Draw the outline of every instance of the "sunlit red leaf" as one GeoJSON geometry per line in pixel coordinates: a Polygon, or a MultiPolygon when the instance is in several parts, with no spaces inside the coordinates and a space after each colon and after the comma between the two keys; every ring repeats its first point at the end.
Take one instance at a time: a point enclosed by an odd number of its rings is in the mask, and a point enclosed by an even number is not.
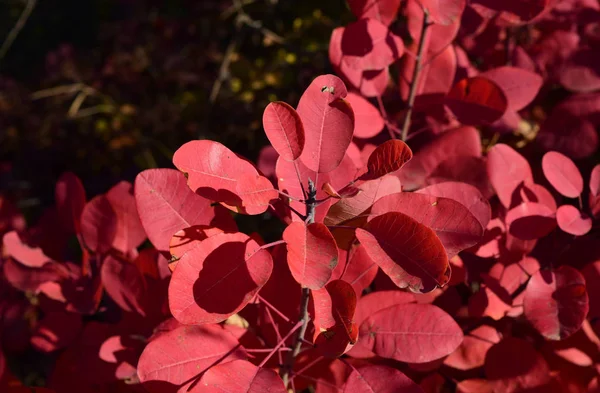
{"type": "Polygon", "coordinates": [[[288,161],[293,161],[300,157],[304,147],[305,141],[304,127],[300,118],[293,107],[284,102],[271,102],[265,109],[263,115],[263,126],[266,134],[273,147],[282,158],[288,161]]]}
{"type": "Polygon", "coordinates": [[[349,261],[346,262],[345,258],[341,258],[340,262],[336,268],[332,277],[332,279],[342,279],[352,285],[357,295],[361,294],[365,288],[366,288],[370,285],[378,271],[378,267],[367,254],[363,246],[359,245],[351,251],[352,255],[349,261]],[[335,274],[339,271],[339,274],[335,274]]]}
{"type": "Polygon", "coordinates": [[[554,271],[542,270],[535,274],[527,285],[524,300],[524,314],[531,324],[546,338],[552,340],[561,340],[571,335],[579,329],[589,310],[588,295],[586,289],[586,282],[583,276],[574,268],[564,265],[554,271]]]}
{"type": "Polygon", "coordinates": [[[349,92],[346,99],[350,104],[355,116],[355,124],[354,137],[366,139],[371,138],[379,134],[383,129],[385,125],[384,119],[378,109],[367,100],[360,95],[352,92],[349,92]]]}
{"type": "Polygon", "coordinates": [[[466,4],[466,0],[425,0],[421,2],[425,10],[427,10],[432,22],[443,25],[449,25],[460,19],[461,16],[466,4]]]}
{"type": "Polygon", "coordinates": [[[477,76],[478,77],[466,78],[455,84],[445,98],[445,103],[454,114],[459,122],[468,125],[475,125],[490,124],[501,118],[508,108],[508,101],[502,89],[494,82],[486,78],[477,76]]]}
{"type": "Polygon", "coordinates": [[[459,252],[476,244],[482,239],[484,229],[477,219],[465,206],[451,199],[418,193],[397,193],[383,197],[373,204],[370,213],[376,216],[388,212],[399,212],[409,216],[421,224],[433,229],[441,241],[450,259],[459,252]]]}
{"type": "Polygon", "coordinates": [[[148,391],[153,393],[176,392],[181,385],[188,384],[198,375],[216,364],[239,359],[245,359],[245,351],[240,348],[236,339],[219,325],[206,325],[204,326],[180,326],[173,330],[163,333],[158,336],[147,345],[139,360],[138,367],[138,373],[140,380],[148,391]]]}
{"type": "Polygon", "coordinates": [[[533,240],[541,238],[550,233],[557,226],[555,214],[552,210],[545,205],[538,203],[531,202],[527,203],[523,203],[512,209],[507,212],[505,220],[509,233],[514,236],[522,240],[533,240]]]}
{"type": "Polygon", "coordinates": [[[51,258],[44,254],[43,250],[39,247],[31,247],[22,240],[17,231],[11,231],[3,235],[3,252],[15,259],[25,266],[30,267],[41,267],[52,260],[51,258]]]}
{"type": "Polygon", "coordinates": [[[71,232],[80,233],[81,229],[81,217],[86,201],[86,195],[85,190],[79,178],[73,172],[66,172],[61,175],[56,184],[55,192],[56,206],[58,214],[64,227],[71,232]]]}
{"type": "Polygon", "coordinates": [[[410,292],[398,290],[387,290],[385,291],[380,291],[372,292],[360,298],[358,302],[354,319],[357,324],[361,325],[365,319],[383,309],[397,305],[415,302],[415,296],[410,292]]]}
{"type": "Polygon", "coordinates": [[[192,192],[187,185],[184,175],[178,171],[171,169],[149,169],[138,174],[135,183],[135,194],[137,209],[144,229],[153,245],[159,250],[168,252],[170,242],[173,235],[180,230],[196,225],[212,225],[235,229],[234,224],[228,220],[226,214],[217,214],[210,201],[192,192]]]}
{"type": "Polygon", "coordinates": [[[375,179],[396,171],[403,167],[413,156],[411,149],[403,142],[399,140],[390,140],[378,146],[369,157],[367,165],[368,173],[361,178],[370,179],[375,179]]]}
{"type": "Polygon", "coordinates": [[[366,18],[370,18],[375,19],[387,26],[389,26],[396,17],[399,8],[402,0],[347,0],[351,10],[357,19],[366,18]]]}
{"type": "Polygon", "coordinates": [[[373,218],[363,229],[356,229],[356,237],[365,248],[368,254],[393,281],[399,288],[408,288],[414,292],[428,292],[439,286],[444,286],[449,280],[450,272],[447,255],[442,243],[433,230],[419,223],[410,217],[400,212],[389,212],[373,218]]]}
{"type": "Polygon", "coordinates": [[[556,212],[556,217],[557,223],[560,229],[572,235],[581,236],[589,232],[592,228],[592,219],[588,217],[577,209],[577,208],[571,205],[561,205],[556,212]]]}
{"type": "Polygon", "coordinates": [[[542,168],[545,176],[555,189],[566,197],[575,198],[579,196],[583,190],[583,179],[578,169],[572,160],[560,153],[552,151],[545,154],[542,160],[542,168]]]}
{"type": "Polygon", "coordinates": [[[169,251],[172,256],[176,258],[181,258],[181,256],[191,249],[199,246],[201,242],[207,238],[225,232],[218,228],[201,225],[193,226],[179,231],[172,236],[169,246],[169,251]]]}
{"type": "Polygon", "coordinates": [[[396,369],[383,365],[366,365],[366,366],[353,369],[347,381],[343,393],[393,393],[397,392],[410,393],[423,393],[422,389],[408,377],[396,369]]]}
{"type": "Polygon", "coordinates": [[[501,337],[493,327],[486,325],[482,325],[465,335],[460,347],[444,360],[445,365],[461,370],[466,370],[476,368],[484,365],[486,353],[494,344],[499,342],[501,337]]]}
{"type": "Polygon", "coordinates": [[[300,158],[307,168],[318,173],[329,173],[339,166],[351,141],[354,128],[354,115],[350,106],[344,99],[347,94],[347,89],[341,79],[332,75],[321,75],[313,80],[300,99],[297,110],[304,125],[306,142],[304,150],[300,158]]]}
{"type": "Polygon", "coordinates": [[[338,250],[334,239],[328,228],[324,224],[318,223],[306,224],[302,222],[294,222],[287,227],[283,234],[283,239],[287,245],[288,255],[287,259],[290,270],[298,283],[313,290],[322,288],[329,280],[338,262],[338,250]]]}
{"type": "Polygon", "coordinates": [[[501,202],[505,207],[509,207],[514,190],[523,182],[533,182],[533,177],[529,163],[524,157],[509,146],[504,144],[497,144],[488,151],[487,169],[490,181],[496,192],[501,202]]]}
{"type": "Polygon", "coordinates": [[[85,205],[81,218],[81,229],[83,238],[86,246],[92,250],[101,253],[107,252],[111,248],[118,231],[118,219],[117,215],[108,199],[105,195],[100,195],[95,197],[85,205]]]}
{"type": "Polygon", "coordinates": [[[116,249],[124,253],[126,253],[136,248],[142,244],[146,238],[146,234],[142,225],[137,211],[135,198],[133,194],[133,187],[131,183],[123,181],[115,185],[106,193],[106,197],[117,217],[117,230],[112,245],[116,249]]]}
{"type": "Polygon", "coordinates": [[[535,98],[543,83],[542,77],[537,74],[520,68],[508,66],[504,66],[488,70],[480,75],[496,83],[503,92],[507,99],[509,111],[519,111],[529,104],[535,98]]]}
{"type": "Polygon", "coordinates": [[[259,393],[267,392],[274,393],[286,393],[286,390],[280,377],[272,370],[264,368],[260,368],[245,360],[236,360],[229,362],[220,364],[210,368],[202,377],[197,386],[193,387],[190,391],[200,393],[215,393],[230,392],[259,393]]]}
{"type": "Polygon", "coordinates": [[[439,359],[451,353],[459,346],[463,339],[463,332],[452,317],[436,306],[425,304],[402,304],[383,309],[370,316],[361,323],[359,340],[356,345],[370,350],[382,357],[413,363],[424,363],[439,359]]]}
{"type": "Polygon", "coordinates": [[[198,324],[220,322],[244,308],[270,277],[273,266],[271,255],[245,234],[239,233],[225,233],[212,236],[201,242],[199,246],[188,251],[181,257],[173,274],[169,286],[169,307],[174,317],[183,324],[198,324]]]}
{"type": "Polygon", "coordinates": [[[107,256],[104,260],[101,269],[102,282],[105,289],[108,294],[123,310],[131,312],[136,312],[142,315],[145,315],[143,304],[146,295],[144,279],[136,265],[130,262],[120,260],[112,256],[107,256]]]}
{"type": "Polygon", "coordinates": [[[236,187],[236,193],[241,199],[242,213],[253,215],[264,213],[267,209],[271,200],[277,199],[279,193],[274,188],[270,180],[263,176],[257,174],[255,175],[248,174],[238,179],[236,187]]]}

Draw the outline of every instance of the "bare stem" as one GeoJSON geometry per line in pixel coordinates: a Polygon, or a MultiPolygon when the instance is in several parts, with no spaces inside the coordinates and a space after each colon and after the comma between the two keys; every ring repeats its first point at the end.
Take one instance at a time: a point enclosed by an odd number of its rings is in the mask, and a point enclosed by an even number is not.
{"type": "Polygon", "coordinates": [[[11,30],[0,48],[0,60],[4,58],[10,48],[25,25],[32,12],[36,6],[37,0],[28,0],[23,11],[20,16],[15,25],[11,30]]]}
{"type": "Polygon", "coordinates": [[[403,123],[401,137],[402,141],[406,141],[408,133],[411,123],[411,119],[418,86],[420,73],[422,69],[422,65],[423,55],[428,27],[430,26],[429,16],[428,12],[424,10],[423,22],[415,62],[415,69],[414,67],[408,99],[408,108],[403,123]]]}

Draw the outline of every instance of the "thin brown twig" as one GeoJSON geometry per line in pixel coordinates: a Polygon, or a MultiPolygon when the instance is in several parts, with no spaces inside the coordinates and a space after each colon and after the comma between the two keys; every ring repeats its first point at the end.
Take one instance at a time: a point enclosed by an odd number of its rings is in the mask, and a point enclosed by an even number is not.
{"type": "Polygon", "coordinates": [[[423,22],[418,47],[415,66],[411,82],[408,100],[408,106],[402,128],[401,137],[402,141],[406,141],[408,133],[411,123],[411,119],[418,86],[419,82],[419,78],[422,67],[421,63],[423,59],[423,54],[426,41],[427,30],[430,24],[428,11],[424,10],[423,22]]]}
{"type": "Polygon", "coordinates": [[[25,25],[30,16],[34,9],[37,3],[37,0],[28,0],[20,16],[15,25],[11,30],[0,48],[0,61],[4,58],[10,48],[25,25]]]}

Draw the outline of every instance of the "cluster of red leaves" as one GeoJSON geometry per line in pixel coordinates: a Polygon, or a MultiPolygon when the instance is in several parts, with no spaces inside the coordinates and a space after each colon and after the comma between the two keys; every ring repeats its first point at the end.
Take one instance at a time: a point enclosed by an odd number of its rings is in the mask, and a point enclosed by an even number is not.
{"type": "MultiPolygon", "coordinates": [[[[265,107],[262,125],[272,146],[270,167],[264,159],[257,167],[218,142],[199,140],[180,146],[173,158],[175,169],[151,169],[138,174],[134,185],[123,181],[89,202],[77,177],[66,173],[56,186],[56,205],[34,228],[25,228],[16,211],[3,202],[0,229],[3,233],[2,279],[9,284],[0,291],[0,334],[6,351],[17,352],[26,348],[59,354],[47,385],[58,392],[283,392],[313,389],[317,392],[598,392],[600,368],[600,255],[597,230],[600,219],[600,168],[583,161],[596,151],[600,103],[596,73],[600,9],[596,3],[581,1],[510,1],[350,0],[349,4],[358,21],[332,32],[330,58],[340,77],[319,75],[305,91],[296,108],[280,101],[265,107]],[[536,136],[538,150],[521,153],[503,142],[482,149],[481,134],[492,131],[502,136],[540,120],[532,107],[541,91],[556,83],[575,93],[554,107],[536,136]],[[231,214],[258,215],[269,211],[286,224],[280,240],[266,245],[259,233],[240,233],[231,214]],[[399,112],[386,111],[383,100],[393,93],[407,103],[399,112]],[[409,137],[416,153],[395,137],[409,137]],[[384,127],[393,138],[379,145],[384,127]],[[394,82],[389,67],[398,67],[399,80],[394,82]],[[483,64],[478,70],[470,63],[469,57],[483,64]]],[[[0,371],[12,386],[0,351],[0,371]]]]}

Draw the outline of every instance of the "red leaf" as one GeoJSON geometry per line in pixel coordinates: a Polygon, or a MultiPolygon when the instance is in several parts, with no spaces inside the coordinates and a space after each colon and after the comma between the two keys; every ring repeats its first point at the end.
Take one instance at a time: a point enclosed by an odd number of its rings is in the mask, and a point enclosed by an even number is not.
{"type": "Polygon", "coordinates": [[[367,254],[363,246],[359,245],[355,247],[350,260],[346,262],[346,258],[341,258],[340,262],[333,273],[332,279],[342,279],[352,285],[357,295],[360,294],[371,284],[377,273],[378,267],[367,254]]]}
{"type": "Polygon", "coordinates": [[[147,345],[139,360],[138,367],[138,373],[140,380],[148,391],[155,393],[175,392],[179,386],[185,384],[189,387],[189,381],[207,369],[219,363],[240,359],[245,359],[246,355],[244,350],[240,348],[237,340],[219,325],[206,325],[204,326],[180,326],[173,330],[160,334],[147,345]]]}
{"type": "Polygon", "coordinates": [[[454,23],[459,20],[466,5],[466,0],[423,0],[422,3],[423,7],[427,10],[432,22],[443,25],[449,25],[454,23]]]}
{"type": "Polygon", "coordinates": [[[136,312],[145,317],[145,313],[143,305],[146,295],[144,278],[136,265],[130,262],[119,260],[112,256],[107,256],[104,260],[101,269],[101,273],[102,283],[109,296],[124,310],[130,312],[136,312]]]}
{"type": "Polygon", "coordinates": [[[360,326],[360,337],[356,345],[370,350],[382,357],[412,363],[424,363],[439,359],[453,352],[459,346],[463,339],[463,333],[452,317],[436,306],[425,304],[403,304],[386,308],[368,317],[360,326]]]}
{"type": "Polygon", "coordinates": [[[257,171],[249,162],[242,159],[220,143],[208,140],[197,140],[186,143],[177,150],[173,157],[173,164],[187,176],[189,186],[191,190],[207,199],[224,203],[230,209],[237,211],[236,207],[241,205],[241,198],[236,194],[237,180],[244,176],[256,175],[257,171]]]}
{"type": "Polygon", "coordinates": [[[261,214],[265,212],[268,208],[271,200],[277,199],[279,194],[274,188],[270,180],[257,174],[255,175],[248,174],[238,179],[236,187],[236,193],[242,200],[241,204],[242,206],[241,212],[252,215],[261,214]]]}
{"type": "Polygon", "coordinates": [[[395,393],[399,392],[406,393],[424,393],[421,388],[404,374],[394,368],[382,365],[368,365],[364,367],[354,368],[347,381],[343,391],[345,393],[363,393],[367,392],[378,393],[395,393]]]}
{"type": "Polygon", "coordinates": [[[354,115],[351,108],[347,102],[343,100],[347,94],[347,90],[341,79],[332,75],[322,75],[313,80],[300,99],[297,110],[304,125],[306,137],[305,148],[300,158],[307,168],[318,173],[330,172],[339,166],[351,141],[354,128],[354,115]]]}
{"type": "Polygon", "coordinates": [[[66,172],[61,175],[57,182],[55,191],[56,207],[59,216],[65,229],[73,233],[80,233],[81,229],[81,217],[86,201],[86,197],[85,190],[79,178],[71,172],[66,172]]]}
{"type": "Polygon", "coordinates": [[[452,182],[444,182],[431,185],[415,192],[432,196],[448,198],[456,201],[468,209],[475,218],[476,218],[483,228],[486,228],[491,219],[492,214],[490,204],[476,188],[466,183],[452,182]]]}
{"type": "Polygon", "coordinates": [[[343,33],[341,41],[341,48],[344,55],[343,60],[350,68],[362,71],[374,71],[383,70],[402,56],[404,51],[404,46],[402,40],[397,36],[389,31],[385,25],[375,19],[361,19],[356,22],[348,24],[343,33]]]}
{"type": "Polygon", "coordinates": [[[449,259],[461,251],[475,245],[482,239],[484,228],[467,208],[454,200],[446,198],[417,193],[399,193],[386,196],[374,203],[371,209],[371,214],[378,215],[389,212],[399,212],[407,215],[421,224],[433,229],[443,244],[449,259]]]}
{"type": "Polygon", "coordinates": [[[592,228],[592,219],[588,217],[577,209],[577,208],[571,205],[561,205],[556,212],[556,218],[559,228],[565,232],[577,236],[582,236],[588,233],[592,228]]]}
{"type": "Polygon", "coordinates": [[[498,281],[497,284],[506,291],[507,294],[514,295],[520,287],[528,281],[532,275],[539,271],[540,265],[536,259],[531,257],[524,257],[523,259],[517,262],[507,265],[501,262],[498,262],[492,266],[489,272],[490,277],[494,278],[498,281]]]}
{"type": "Polygon", "coordinates": [[[501,203],[506,207],[510,206],[513,193],[516,188],[523,182],[529,182],[533,183],[533,177],[529,163],[525,158],[509,146],[504,144],[497,144],[489,150],[488,154],[487,167],[488,174],[492,185],[496,191],[501,203]]]}
{"type": "Polygon", "coordinates": [[[600,260],[590,263],[586,264],[581,271],[586,281],[586,286],[589,297],[589,316],[590,320],[595,319],[600,317],[600,285],[597,283],[600,283],[600,260]]]}
{"type": "Polygon", "coordinates": [[[484,366],[485,373],[487,377],[494,386],[494,392],[513,393],[527,391],[528,389],[539,388],[550,380],[550,371],[548,365],[545,360],[534,348],[528,341],[512,337],[505,337],[504,339],[490,348],[487,353],[484,366]]]}
{"type": "Polygon", "coordinates": [[[593,168],[593,169],[591,173],[589,182],[590,192],[592,196],[596,197],[600,196],[600,163],[593,168]]]}
{"type": "Polygon", "coordinates": [[[367,100],[361,96],[353,92],[349,92],[346,99],[351,106],[355,116],[355,122],[354,137],[364,139],[369,139],[379,134],[383,129],[385,125],[384,119],[378,109],[367,100]]]}
{"type": "Polygon", "coordinates": [[[25,266],[35,268],[41,267],[52,260],[50,257],[46,256],[40,247],[31,247],[22,240],[17,231],[10,231],[3,235],[3,251],[6,255],[10,256],[25,266]]]}
{"type": "Polygon", "coordinates": [[[373,151],[369,157],[367,165],[368,173],[361,178],[366,179],[374,179],[379,178],[389,173],[397,171],[405,165],[413,156],[411,149],[403,141],[397,140],[389,140],[380,145],[373,151]]]}
{"type": "Polygon", "coordinates": [[[542,168],[545,176],[550,183],[558,192],[567,197],[576,198],[580,195],[583,190],[583,179],[578,169],[571,159],[558,152],[551,151],[545,154],[542,160],[542,168]]]}
{"type": "Polygon", "coordinates": [[[79,314],[60,311],[46,313],[36,326],[31,339],[31,343],[34,348],[41,352],[52,352],[70,346],[78,337],[81,332],[83,324],[81,315],[79,314]]]}
{"type": "Polygon", "coordinates": [[[251,300],[267,281],[273,268],[272,256],[244,233],[224,233],[209,237],[194,248],[186,252],[180,259],[172,276],[169,288],[169,306],[174,317],[183,324],[198,324],[220,322],[241,310],[251,300]]]}
{"type": "Polygon", "coordinates": [[[229,229],[235,229],[235,225],[231,220],[227,220],[229,214],[217,214],[210,201],[192,192],[187,185],[184,176],[181,172],[171,169],[148,169],[137,175],[135,183],[135,196],[137,208],[143,227],[153,245],[160,251],[168,251],[170,242],[173,235],[180,230],[195,225],[211,225],[229,229]]]}
{"type": "Polygon", "coordinates": [[[365,248],[369,255],[393,281],[399,288],[408,288],[414,292],[428,292],[439,286],[443,286],[449,281],[450,273],[447,254],[441,242],[433,230],[419,223],[410,217],[400,212],[389,212],[373,218],[364,228],[356,230],[356,237],[365,248]]]}
{"type": "Polygon", "coordinates": [[[271,102],[265,109],[263,115],[263,126],[266,134],[273,147],[282,158],[288,161],[293,161],[300,157],[304,147],[305,141],[304,127],[300,118],[294,108],[284,102],[271,102]]]}
{"type": "Polygon", "coordinates": [[[4,278],[12,286],[23,292],[30,291],[34,293],[40,292],[43,288],[43,284],[58,281],[63,277],[57,263],[48,263],[40,267],[28,267],[7,257],[1,264],[4,278]]]}
{"type": "Polygon", "coordinates": [[[501,337],[492,326],[483,325],[468,333],[458,349],[445,359],[444,364],[450,367],[460,370],[467,370],[483,366],[485,361],[485,357],[487,352],[494,344],[499,342],[501,337]]]}
{"type": "Polygon", "coordinates": [[[490,124],[501,118],[507,110],[508,106],[507,98],[502,90],[497,84],[486,78],[477,76],[478,77],[465,78],[454,85],[446,97],[445,103],[454,114],[459,122],[468,125],[477,125],[490,124]]]}
{"type": "Polygon", "coordinates": [[[575,333],[580,327],[587,315],[589,309],[588,296],[584,277],[572,267],[564,265],[553,271],[539,271],[533,276],[527,286],[523,303],[525,316],[534,327],[545,337],[550,340],[561,340],[575,333]]]}
{"type": "Polygon", "coordinates": [[[489,70],[480,75],[494,82],[500,87],[507,99],[509,111],[519,111],[529,104],[535,98],[543,83],[542,77],[535,73],[519,68],[507,66],[503,66],[489,70]]]}
{"type": "Polygon", "coordinates": [[[203,393],[241,392],[248,393],[286,393],[286,390],[280,377],[272,370],[264,368],[260,368],[245,360],[235,360],[230,362],[220,364],[210,368],[202,377],[199,383],[190,390],[190,392],[203,393]]]}
{"type": "Polygon", "coordinates": [[[514,236],[522,240],[533,240],[541,238],[550,233],[556,226],[556,220],[554,212],[544,204],[530,202],[528,203],[523,203],[512,209],[507,212],[505,220],[509,233],[514,236]]]}
{"type": "Polygon", "coordinates": [[[290,270],[296,281],[303,286],[314,290],[322,288],[329,280],[333,271],[337,265],[339,256],[337,246],[333,237],[328,228],[324,224],[318,223],[306,224],[302,222],[294,222],[287,227],[283,233],[283,239],[287,245],[288,254],[287,259],[290,270]]]}
{"type": "Polygon", "coordinates": [[[347,0],[351,10],[358,19],[365,18],[370,18],[375,19],[387,26],[389,26],[396,17],[399,8],[402,0],[347,0]]]}
{"type": "Polygon", "coordinates": [[[130,182],[122,181],[114,186],[107,192],[106,197],[116,214],[118,226],[112,245],[115,249],[125,253],[135,249],[143,243],[146,238],[146,234],[138,216],[135,198],[133,194],[133,187],[130,182]]]}
{"type": "Polygon", "coordinates": [[[385,291],[380,291],[372,292],[360,298],[358,302],[354,320],[360,326],[365,319],[381,310],[393,306],[415,302],[415,295],[409,292],[398,290],[387,290],[385,291]]]}
{"type": "Polygon", "coordinates": [[[567,61],[561,66],[559,77],[560,83],[566,88],[575,92],[584,93],[596,91],[600,89],[600,61],[600,57],[595,49],[587,48],[581,48],[571,55],[567,61]]]}
{"type": "Polygon", "coordinates": [[[398,175],[401,180],[404,190],[411,191],[426,185],[426,180],[442,162],[452,157],[463,156],[481,156],[481,141],[477,129],[470,127],[459,127],[446,132],[415,153],[414,157],[405,165],[398,175]]]}
{"type": "Polygon", "coordinates": [[[110,250],[118,230],[118,220],[117,215],[108,199],[105,195],[100,195],[95,197],[85,205],[81,218],[81,229],[83,238],[86,246],[91,250],[100,253],[104,253],[110,250]]]}
{"type": "Polygon", "coordinates": [[[174,234],[169,245],[169,250],[171,255],[176,258],[180,258],[188,251],[200,245],[202,241],[212,236],[223,233],[224,231],[218,228],[199,225],[183,229],[174,234]]]}

